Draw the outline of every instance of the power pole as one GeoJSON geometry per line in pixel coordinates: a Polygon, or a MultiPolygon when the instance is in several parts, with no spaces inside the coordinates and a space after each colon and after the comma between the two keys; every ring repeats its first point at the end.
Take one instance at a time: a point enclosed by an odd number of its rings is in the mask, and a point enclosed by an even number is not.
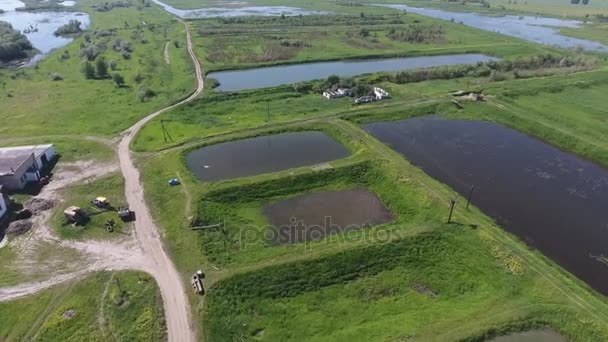
{"type": "Polygon", "coordinates": [[[163,134],[164,141],[167,142],[169,139],[172,143],[173,141],[173,140],[169,133],[169,132],[166,128],[164,124],[164,120],[160,120],[161,127],[163,134]]]}
{"type": "Polygon", "coordinates": [[[466,208],[467,208],[468,210],[469,206],[472,196],[474,190],[474,186],[471,186],[471,187],[468,197],[466,208]]]}
{"type": "Polygon", "coordinates": [[[451,223],[451,220],[453,212],[454,207],[456,203],[457,202],[453,199],[449,200],[451,201],[450,210],[448,220],[447,222],[448,224],[451,223]]]}
{"type": "Polygon", "coordinates": [[[115,281],[119,290],[119,291],[122,295],[123,291],[122,289],[118,278],[115,278],[115,281]]]}

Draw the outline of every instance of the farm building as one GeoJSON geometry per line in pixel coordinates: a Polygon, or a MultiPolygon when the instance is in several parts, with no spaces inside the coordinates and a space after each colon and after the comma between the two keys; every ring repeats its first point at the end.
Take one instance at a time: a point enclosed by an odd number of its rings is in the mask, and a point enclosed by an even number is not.
{"type": "Polygon", "coordinates": [[[0,185],[2,185],[8,190],[14,191],[23,189],[29,182],[37,182],[41,176],[41,171],[45,170],[52,162],[56,158],[56,154],[53,145],[38,145],[0,148],[0,185]]]}

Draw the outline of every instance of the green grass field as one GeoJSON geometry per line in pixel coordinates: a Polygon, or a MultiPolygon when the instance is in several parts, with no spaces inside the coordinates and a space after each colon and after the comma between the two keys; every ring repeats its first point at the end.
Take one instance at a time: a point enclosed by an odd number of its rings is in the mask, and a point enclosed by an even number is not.
{"type": "Polygon", "coordinates": [[[87,135],[108,136],[118,133],[146,114],[187,95],[193,87],[192,66],[186,55],[183,25],[157,7],[146,7],[140,11],[134,7],[126,8],[116,8],[108,12],[97,12],[90,7],[96,2],[86,1],[79,3],[80,9],[91,14],[91,28],[72,43],[53,52],[35,68],[12,70],[0,70],[1,87],[0,94],[0,119],[3,123],[0,132],[1,137],[29,137],[37,135],[87,135]],[[101,54],[109,61],[114,60],[117,65],[117,72],[124,76],[126,85],[118,89],[110,79],[98,80],[87,80],[81,72],[82,59],[79,55],[80,46],[87,35],[95,42],[107,41],[106,51],[101,54]],[[133,51],[129,60],[125,59],[111,47],[113,41],[118,38],[131,42],[133,51]],[[140,87],[147,87],[158,94],[143,103],[136,97],[140,87]],[[169,44],[170,65],[165,64],[163,53],[166,41],[180,41],[179,48],[169,44]],[[110,38],[96,38],[95,30],[116,30],[110,38]],[[52,82],[48,76],[53,73],[59,73],[64,79],[52,82]],[[139,84],[133,79],[136,74],[142,75],[139,84]],[[67,60],[60,57],[66,52],[70,56],[67,60]]]}
{"type": "Polygon", "coordinates": [[[572,340],[588,341],[605,339],[608,333],[607,327],[601,319],[586,320],[586,313],[571,305],[553,289],[531,272],[520,259],[490,240],[482,233],[465,226],[443,226],[430,233],[422,233],[417,236],[324,256],[317,259],[268,267],[258,271],[240,274],[217,284],[208,300],[205,316],[207,341],[228,341],[239,339],[339,341],[356,340],[413,340],[435,341],[480,340],[512,330],[524,330],[536,326],[551,326],[572,340]]]}
{"type": "Polygon", "coordinates": [[[416,56],[473,52],[483,53],[504,58],[511,58],[525,55],[546,53],[551,49],[523,41],[489,32],[481,31],[461,25],[414,14],[405,15],[395,10],[389,14],[365,15],[308,16],[301,18],[292,18],[282,19],[274,17],[263,19],[251,19],[242,23],[223,22],[215,19],[191,21],[192,30],[198,33],[195,40],[198,55],[203,61],[206,71],[240,68],[258,65],[265,65],[351,58],[406,56],[416,56]],[[426,38],[420,41],[411,41],[391,36],[390,32],[399,32],[412,27],[419,29],[426,38]],[[430,30],[441,33],[427,37],[430,30]]]}
{"type": "Polygon", "coordinates": [[[54,208],[51,219],[52,225],[55,229],[60,237],[65,239],[74,238],[120,238],[130,230],[131,225],[120,220],[117,214],[116,209],[125,202],[124,195],[124,182],[121,175],[114,173],[103,178],[88,182],[79,185],[75,185],[62,189],[62,203],[54,208]],[[65,224],[65,220],[63,210],[72,205],[78,206],[87,212],[90,216],[90,221],[83,226],[74,226],[70,224],[65,224]],[[106,197],[110,203],[112,208],[105,210],[100,209],[92,205],[91,201],[98,196],[106,197]],[[114,220],[116,224],[113,232],[110,233],[105,230],[105,223],[109,220],[114,220]]]}
{"type": "Polygon", "coordinates": [[[0,327],[0,339],[8,341],[27,340],[47,341],[51,340],[92,341],[123,340],[157,341],[165,339],[165,327],[160,294],[153,279],[145,274],[133,272],[102,272],[91,275],[81,281],[68,283],[22,299],[0,303],[0,318],[3,323],[0,327]]]}
{"type": "MultiPolygon", "coordinates": [[[[602,316],[608,313],[601,296],[590,293],[582,283],[566,275],[538,253],[531,251],[476,210],[457,209],[457,220],[461,225],[447,227],[442,224],[452,190],[434,181],[383,145],[358,130],[355,126],[336,119],[341,116],[355,122],[386,120],[429,114],[439,114],[447,117],[489,120],[504,124],[604,164],[607,145],[601,133],[606,125],[602,99],[608,73],[600,69],[575,74],[491,82],[474,78],[429,81],[402,85],[382,83],[393,95],[393,100],[364,107],[355,107],[336,101],[343,109],[335,108],[332,102],[316,111],[314,116],[292,113],[282,121],[266,125],[263,105],[259,109],[258,122],[246,115],[246,106],[241,117],[219,131],[208,131],[210,115],[195,116],[196,103],[172,117],[197,133],[179,142],[193,141],[185,147],[149,155],[141,160],[147,195],[157,219],[164,228],[175,260],[185,274],[204,268],[213,287],[207,293],[206,307],[196,310],[205,327],[204,333],[208,340],[255,339],[294,339],[300,337],[323,340],[410,338],[436,340],[481,340],[490,335],[548,325],[574,341],[604,339],[608,331],[602,316]],[[340,263],[341,258],[356,260],[358,251],[365,249],[365,256],[381,251],[383,246],[362,238],[374,234],[359,230],[352,240],[334,240],[286,246],[272,246],[259,239],[241,246],[238,240],[238,227],[250,224],[259,227],[267,223],[261,212],[263,203],[314,191],[351,188],[358,186],[369,188],[398,216],[396,222],[373,228],[369,232],[391,232],[396,246],[420,246],[414,255],[403,253],[408,261],[387,262],[381,258],[351,262],[359,267],[356,271],[339,271],[350,262],[340,263]],[[256,135],[303,129],[322,129],[349,147],[353,156],[332,163],[333,171],[314,171],[308,167],[271,174],[216,183],[201,183],[185,168],[183,153],[196,145],[196,137],[204,145],[256,135]],[[481,89],[490,96],[484,104],[464,104],[464,110],[458,110],[449,103],[449,92],[458,89],[481,89]],[[189,223],[193,216],[208,224],[226,217],[227,233],[190,231],[189,223]],[[561,296],[562,290],[582,296],[600,317],[583,310],[570,298],[561,296]],[[167,188],[166,180],[172,177],[180,178],[182,187],[167,188]],[[450,283],[441,283],[443,273],[452,274],[450,283]],[[343,321],[328,321],[326,316],[350,318],[343,321]],[[424,263],[418,259],[421,250],[425,251],[424,263]],[[432,241],[427,250],[422,240],[432,241]],[[289,281],[283,280],[283,274],[290,274],[289,281]]],[[[253,92],[199,108],[244,104],[248,98],[281,94],[289,89],[253,92]]],[[[167,125],[172,135],[177,136],[176,122],[167,125]]],[[[152,146],[152,139],[143,144],[139,139],[136,147],[152,146]]],[[[278,98],[273,107],[286,100],[278,98]]]]}

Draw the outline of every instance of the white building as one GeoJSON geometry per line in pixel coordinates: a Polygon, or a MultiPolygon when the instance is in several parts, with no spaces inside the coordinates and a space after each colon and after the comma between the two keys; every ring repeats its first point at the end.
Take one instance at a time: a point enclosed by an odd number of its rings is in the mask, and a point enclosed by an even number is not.
{"type": "Polygon", "coordinates": [[[0,148],[0,185],[2,185],[8,190],[22,190],[28,183],[38,181],[41,176],[41,171],[44,171],[52,162],[56,158],[56,154],[53,145],[36,145],[0,148]]]}

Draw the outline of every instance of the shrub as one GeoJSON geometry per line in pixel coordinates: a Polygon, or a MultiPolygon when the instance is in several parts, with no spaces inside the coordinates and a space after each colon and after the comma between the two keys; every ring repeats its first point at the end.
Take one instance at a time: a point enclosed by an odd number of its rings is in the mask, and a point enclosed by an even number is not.
{"type": "Polygon", "coordinates": [[[61,76],[59,73],[54,72],[49,75],[50,80],[52,81],[56,81],[63,80],[62,74],[61,76]]]}
{"type": "Polygon", "coordinates": [[[157,95],[156,94],[153,90],[152,90],[146,87],[141,87],[138,92],[137,94],[137,98],[142,102],[144,102],[157,95]]]}

